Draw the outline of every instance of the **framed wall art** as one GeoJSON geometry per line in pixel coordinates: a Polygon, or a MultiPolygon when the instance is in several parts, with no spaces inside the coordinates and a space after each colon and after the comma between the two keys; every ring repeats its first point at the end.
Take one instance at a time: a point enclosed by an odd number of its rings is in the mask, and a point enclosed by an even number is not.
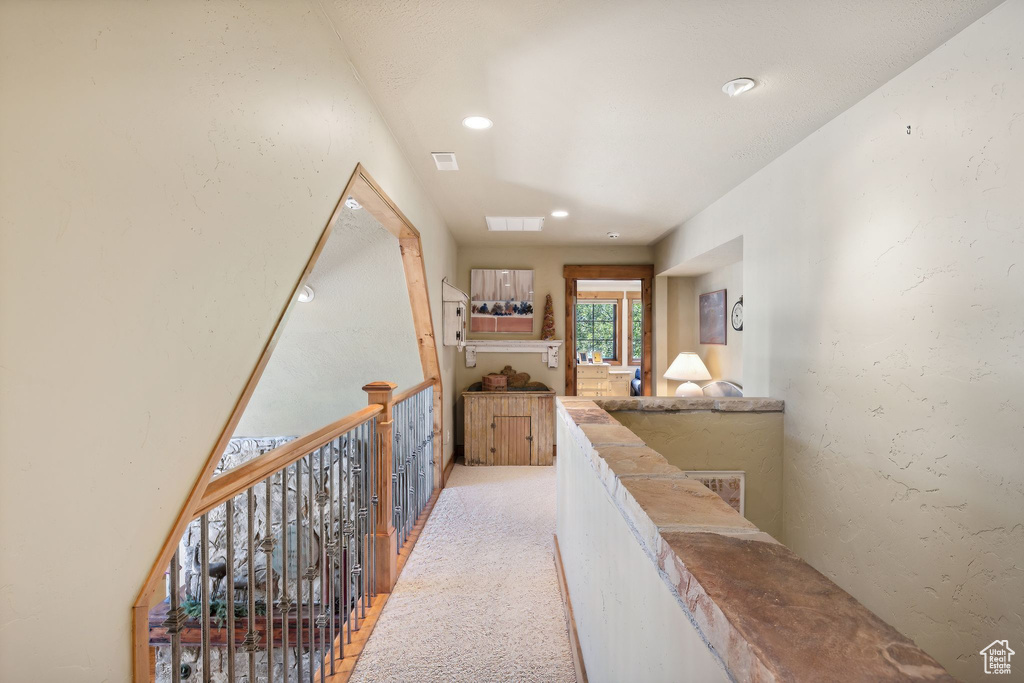
{"type": "Polygon", "coordinates": [[[470,331],[481,333],[506,333],[529,334],[533,332],[534,307],[533,270],[497,269],[472,269],[470,293],[471,300],[470,331]]]}
{"type": "Polygon", "coordinates": [[[699,344],[714,344],[725,345],[727,320],[726,311],[726,290],[724,289],[699,295],[699,344]]]}

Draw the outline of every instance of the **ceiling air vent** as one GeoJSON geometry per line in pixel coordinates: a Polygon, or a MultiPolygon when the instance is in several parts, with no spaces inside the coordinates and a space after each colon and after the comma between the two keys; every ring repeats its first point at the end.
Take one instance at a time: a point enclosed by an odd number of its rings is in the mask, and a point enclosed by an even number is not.
{"type": "Polygon", "coordinates": [[[459,170],[454,153],[446,152],[435,152],[430,154],[433,158],[438,171],[455,171],[459,170]]]}
{"type": "Polygon", "coordinates": [[[486,217],[487,227],[489,231],[540,231],[543,229],[544,217],[491,217],[486,217]]]}

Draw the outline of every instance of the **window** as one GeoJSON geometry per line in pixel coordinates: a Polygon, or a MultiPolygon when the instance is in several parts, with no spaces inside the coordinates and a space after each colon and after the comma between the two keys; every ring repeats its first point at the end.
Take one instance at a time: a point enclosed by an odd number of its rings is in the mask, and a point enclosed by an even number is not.
{"type": "Polygon", "coordinates": [[[576,353],[599,352],[605,360],[618,360],[618,335],[617,331],[618,321],[618,302],[606,301],[595,301],[576,304],[576,353]]]}
{"type": "Polygon", "coordinates": [[[643,342],[643,304],[642,299],[630,298],[629,301],[630,308],[629,349],[629,364],[634,365],[641,365],[643,342]]]}

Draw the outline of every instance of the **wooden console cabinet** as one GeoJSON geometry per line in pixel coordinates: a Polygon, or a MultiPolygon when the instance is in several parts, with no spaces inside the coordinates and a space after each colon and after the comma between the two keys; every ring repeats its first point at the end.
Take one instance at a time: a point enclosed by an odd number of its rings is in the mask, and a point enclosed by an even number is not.
{"type": "Polygon", "coordinates": [[[464,407],[465,465],[553,465],[554,391],[519,391],[497,392],[472,391],[463,393],[464,407]]]}

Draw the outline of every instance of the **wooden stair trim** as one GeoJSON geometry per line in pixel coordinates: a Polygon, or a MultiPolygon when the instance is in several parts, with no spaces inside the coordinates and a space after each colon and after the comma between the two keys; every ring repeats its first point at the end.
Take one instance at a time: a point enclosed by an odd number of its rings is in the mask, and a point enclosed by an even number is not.
{"type": "Polygon", "coordinates": [[[577,683],[587,683],[588,680],[579,640],[573,609],[565,575],[558,542],[557,533],[553,535],[554,550],[553,554],[558,578],[559,587],[563,602],[563,607],[569,635],[571,653],[576,674],[577,683]]]}

